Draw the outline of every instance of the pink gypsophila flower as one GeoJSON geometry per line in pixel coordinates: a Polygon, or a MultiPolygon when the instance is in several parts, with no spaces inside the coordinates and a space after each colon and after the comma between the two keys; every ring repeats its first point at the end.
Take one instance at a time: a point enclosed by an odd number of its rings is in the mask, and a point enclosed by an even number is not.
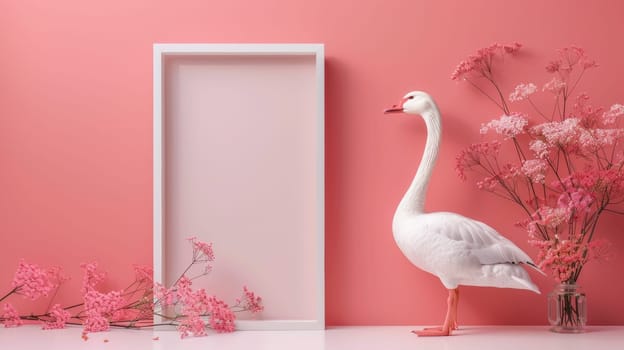
{"type": "Polygon", "coordinates": [[[210,318],[210,326],[215,330],[220,333],[225,332],[231,332],[235,330],[235,323],[234,325],[235,318],[234,314],[227,304],[213,296],[209,300],[209,305],[211,317],[210,318]]]}
{"type": "Polygon", "coordinates": [[[515,102],[527,99],[529,96],[537,91],[537,87],[535,84],[531,83],[526,84],[522,83],[515,87],[515,91],[510,94],[509,99],[511,102],[515,102]]]}
{"type": "Polygon", "coordinates": [[[481,134],[486,134],[490,129],[494,129],[496,133],[503,135],[507,138],[513,138],[520,134],[524,133],[528,124],[528,121],[525,115],[521,114],[513,114],[511,115],[505,115],[501,116],[498,120],[493,120],[486,124],[482,125],[481,130],[480,129],[481,134]]]}
{"type": "Polygon", "coordinates": [[[107,293],[103,293],[93,290],[88,292],[84,295],[85,305],[85,310],[94,312],[95,313],[106,316],[111,316],[117,310],[122,307],[124,301],[120,291],[112,291],[107,293]]]}
{"type": "Polygon", "coordinates": [[[108,293],[102,293],[92,289],[84,294],[85,308],[86,318],[84,322],[84,332],[96,332],[109,330],[110,324],[109,318],[113,320],[116,316],[116,312],[120,310],[123,305],[123,298],[120,291],[112,291],[108,293]]]}
{"type": "Polygon", "coordinates": [[[261,312],[264,308],[261,304],[262,300],[260,296],[256,296],[254,292],[250,291],[245,285],[243,288],[243,297],[240,299],[236,299],[237,303],[241,305],[244,309],[248,310],[253,313],[257,313],[261,312]]]}
{"type": "Polygon", "coordinates": [[[609,111],[605,112],[602,117],[603,121],[606,125],[609,125],[615,123],[617,117],[624,115],[624,105],[619,104],[615,104],[610,107],[609,111]]]}
{"type": "Polygon", "coordinates": [[[470,56],[465,60],[461,61],[455,69],[451,76],[451,80],[459,80],[465,78],[469,75],[474,73],[474,74],[482,76],[487,76],[490,72],[493,59],[497,56],[501,57],[507,54],[514,54],[523,46],[518,42],[510,44],[504,45],[496,43],[484,48],[479,49],[476,54],[470,56]]]}
{"type": "Polygon", "coordinates": [[[172,305],[176,302],[177,298],[177,294],[175,289],[173,288],[168,289],[161,284],[156,282],[153,289],[155,299],[164,307],[172,305]]]}
{"type": "Polygon", "coordinates": [[[598,66],[595,61],[588,58],[585,53],[584,49],[573,46],[564,48],[563,48],[558,51],[558,58],[548,63],[545,70],[550,73],[558,73],[565,76],[569,74],[577,65],[584,69],[594,68],[598,66]]]}
{"type": "Polygon", "coordinates": [[[84,270],[83,284],[81,291],[83,295],[92,290],[94,290],[96,285],[105,278],[106,274],[107,273],[98,271],[97,270],[98,265],[96,262],[84,263],[79,266],[84,270]]]}
{"type": "Polygon", "coordinates": [[[3,311],[2,315],[4,327],[6,328],[19,326],[23,324],[23,322],[15,308],[10,304],[9,303],[5,303],[3,307],[3,311]]]}
{"type": "Polygon", "coordinates": [[[143,281],[151,283],[153,280],[153,269],[151,266],[143,265],[133,265],[134,270],[135,272],[136,280],[139,282],[143,282],[143,281]]]}
{"type": "Polygon", "coordinates": [[[603,108],[601,107],[596,108],[589,103],[589,96],[585,93],[580,93],[577,97],[573,107],[574,111],[574,116],[579,119],[582,126],[586,128],[594,128],[599,126],[603,124],[603,108]]]}
{"type": "Polygon", "coordinates": [[[178,287],[176,292],[181,303],[181,311],[184,318],[178,328],[183,338],[191,334],[195,336],[200,336],[205,335],[205,323],[201,320],[200,315],[210,314],[210,327],[219,332],[230,332],[234,330],[234,324],[235,316],[227,304],[213,296],[209,296],[203,288],[193,292],[191,287],[192,283],[186,276],[182,276],[176,285],[178,287]]]}
{"type": "Polygon", "coordinates": [[[60,304],[54,304],[52,308],[51,308],[48,313],[52,319],[45,322],[42,328],[46,330],[51,329],[60,329],[65,328],[66,323],[70,319],[71,315],[67,310],[61,308],[60,304]]]}
{"type": "Polygon", "coordinates": [[[496,141],[472,144],[467,148],[461,151],[456,158],[456,164],[455,169],[458,176],[461,180],[466,180],[465,171],[481,164],[481,159],[491,157],[496,157],[500,149],[501,143],[495,140],[496,141]]]}
{"type": "Polygon", "coordinates": [[[551,146],[541,140],[532,140],[529,144],[529,149],[534,152],[535,155],[540,159],[545,159],[549,156],[551,146]]]}
{"type": "Polygon", "coordinates": [[[595,129],[581,129],[579,133],[578,142],[578,151],[583,154],[594,153],[602,150],[606,146],[614,145],[624,134],[624,130],[620,129],[601,129],[597,128],[595,129]]]}
{"type": "Polygon", "coordinates": [[[567,84],[563,81],[556,77],[552,78],[549,82],[545,83],[542,89],[542,91],[547,91],[551,92],[556,95],[560,93],[566,86],[567,84]]]}
{"type": "Polygon", "coordinates": [[[211,265],[207,263],[215,260],[214,252],[212,247],[212,243],[207,243],[200,241],[195,237],[190,237],[186,239],[192,243],[193,249],[193,260],[199,262],[206,262],[205,270],[207,274],[211,269],[211,265]]]}
{"type": "Polygon", "coordinates": [[[47,296],[55,288],[56,288],[62,279],[60,276],[60,268],[54,268],[47,270],[42,269],[35,264],[29,264],[22,260],[19,264],[12,281],[11,286],[16,289],[16,293],[32,300],[37,299],[42,296],[47,296]]]}
{"type": "Polygon", "coordinates": [[[185,305],[192,305],[194,300],[193,296],[193,292],[191,287],[192,281],[184,275],[180,277],[177,283],[174,287],[176,287],[176,293],[180,301],[185,305]]]}
{"type": "Polygon", "coordinates": [[[543,206],[538,209],[533,215],[535,219],[534,223],[541,225],[545,227],[555,228],[560,225],[568,221],[569,215],[567,208],[561,207],[551,208],[553,207],[543,206]]]}
{"type": "Polygon", "coordinates": [[[485,177],[481,180],[477,181],[476,184],[477,188],[484,190],[493,190],[499,184],[499,180],[498,177],[494,176],[489,176],[485,177]]]}
{"type": "Polygon", "coordinates": [[[536,125],[529,130],[535,136],[542,136],[545,140],[545,141],[551,145],[562,146],[570,145],[578,140],[580,127],[578,118],[569,118],[562,121],[549,122],[536,125]]]}
{"type": "Polygon", "coordinates": [[[552,183],[552,187],[562,192],[566,192],[570,193],[574,191],[578,188],[583,188],[595,194],[601,193],[609,193],[609,197],[613,200],[617,200],[618,197],[624,195],[624,172],[617,168],[601,170],[595,170],[590,168],[584,171],[578,171],[567,177],[552,183]]]}
{"type": "Polygon", "coordinates": [[[545,183],[545,176],[547,168],[547,165],[545,161],[540,159],[532,159],[530,160],[524,160],[521,170],[523,174],[529,178],[532,182],[537,183],[545,183]]]}
{"type": "Polygon", "coordinates": [[[604,254],[603,252],[606,245],[606,241],[602,240],[593,241],[589,243],[579,242],[575,240],[562,240],[555,238],[548,240],[533,240],[529,242],[539,249],[537,259],[540,268],[550,268],[555,279],[560,283],[568,281],[571,279],[576,269],[585,264],[591,260],[599,258],[604,254]]]}
{"type": "Polygon", "coordinates": [[[83,331],[84,333],[95,332],[107,331],[110,327],[110,323],[106,318],[101,315],[97,314],[98,313],[87,312],[87,316],[84,322],[84,326],[83,331]]]}
{"type": "Polygon", "coordinates": [[[206,336],[206,326],[204,322],[199,315],[191,315],[193,316],[188,316],[183,319],[178,327],[178,331],[180,332],[180,337],[184,338],[190,335],[197,336],[206,336]]]}
{"type": "Polygon", "coordinates": [[[568,193],[562,193],[558,199],[557,205],[562,208],[567,208],[568,215],[577,215],[580,213],[587,213],[591,212],[592,208],[591,207],[595,200],[595,196],[590,192],[582,188],[577,188],[572,191],[568,193]]]}

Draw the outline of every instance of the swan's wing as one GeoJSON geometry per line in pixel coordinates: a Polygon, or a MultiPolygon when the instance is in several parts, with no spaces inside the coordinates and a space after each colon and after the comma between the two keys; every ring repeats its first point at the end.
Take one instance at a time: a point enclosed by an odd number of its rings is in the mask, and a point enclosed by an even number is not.
{"type": "Polygon", "coordinates": [[[506,263],[517,264],[527,264],[539,270],[529,256],[512,242],[501,235],[495,230],[484,223],[452,213],[435,213],[443,215],[439,218],[444,220],[444,228],[438,232],[453,241],[460,241],[471,254],[476,257],[481,264],[486,265],[506,263]]]}

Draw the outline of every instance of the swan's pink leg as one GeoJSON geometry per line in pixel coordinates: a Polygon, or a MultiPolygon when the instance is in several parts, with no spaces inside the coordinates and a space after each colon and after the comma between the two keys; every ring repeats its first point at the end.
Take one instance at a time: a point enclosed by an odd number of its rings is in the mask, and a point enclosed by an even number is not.
{"type": "Polygon", "coordinates": [[[449,295],[447,301],[447,312],[444,323],[441,327],[428,328],[418,331],[412,331],[419,336],[447,336],[451,334],[452,330],[457,329],[457,309],[459,297],[459,292],[457,288],[453,289],[449,289],[449,295]]]}

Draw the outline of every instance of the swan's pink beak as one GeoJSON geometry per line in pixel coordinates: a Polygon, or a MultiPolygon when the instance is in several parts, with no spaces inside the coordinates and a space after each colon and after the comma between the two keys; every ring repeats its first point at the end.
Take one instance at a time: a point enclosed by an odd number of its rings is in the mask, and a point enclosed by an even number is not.
{"type": "Polygon", "coordinates": [[[392,107],[384,110],[384,114],[398,113],[402,113],[403,112],[403,108],[400,106],[395,105],[392,107]]]}
{"type": "Polygon", "coordinates": [[[403,107],[402,107],[405,100],[401,100],[398,104],[393,105],[392,107],[384,110],[384,114],[398,113],[402,113],[403,111],[403,107]]]}

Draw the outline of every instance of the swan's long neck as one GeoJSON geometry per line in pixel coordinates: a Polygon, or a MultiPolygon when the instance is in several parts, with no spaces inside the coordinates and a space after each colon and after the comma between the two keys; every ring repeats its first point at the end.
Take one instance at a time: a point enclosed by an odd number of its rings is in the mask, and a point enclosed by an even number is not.
{"type": "Polygon", "coordinates": [[[431,108],[421,114],[425,121],[427,132],[427,137],[423,155],[415,176],[407,191],[400,202],[395,215],[395,219],[424,213],[424,206],[427,189],[434,165],[437,158],[441,137],[441,127],[440,114],[436,105],[432,101],[431,108]]]}

